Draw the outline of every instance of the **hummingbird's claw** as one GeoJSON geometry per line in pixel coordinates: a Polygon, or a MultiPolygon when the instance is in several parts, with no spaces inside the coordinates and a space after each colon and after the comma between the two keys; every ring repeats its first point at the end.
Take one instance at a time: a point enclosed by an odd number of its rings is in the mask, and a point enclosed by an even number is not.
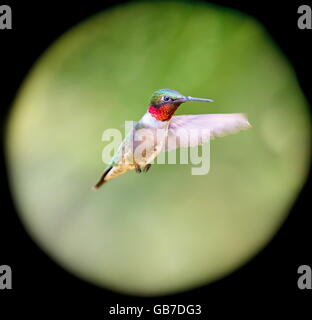
{"type": "Polygon", "coordinates": [[[135,170],[137,173],[141,173],[142,171],[139,165],[135,165],[135,170]]]}
{"type": "Polygon", "coordinates": [[[151,164],[147,164],[143,169],[143,172],[147,173],[151,167],[152,165],[151,164]]]}

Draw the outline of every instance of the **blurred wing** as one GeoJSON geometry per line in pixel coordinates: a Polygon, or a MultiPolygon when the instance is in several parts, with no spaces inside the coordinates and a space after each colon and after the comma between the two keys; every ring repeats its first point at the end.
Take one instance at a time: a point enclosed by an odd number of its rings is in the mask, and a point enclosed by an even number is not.
{"type": "Polygon", "coordinates": [[[193,147],[204,143],[210,139],[214,139],[216,137],[220,137],[238,132],[238,131],[245,130],[251,127],[245,115],[240,113],[234,114],[212,114],[190,115],[181,115],[172,117],[170,121],[167,141],[163,151],[169,151],[181,147],[193,147]]]}

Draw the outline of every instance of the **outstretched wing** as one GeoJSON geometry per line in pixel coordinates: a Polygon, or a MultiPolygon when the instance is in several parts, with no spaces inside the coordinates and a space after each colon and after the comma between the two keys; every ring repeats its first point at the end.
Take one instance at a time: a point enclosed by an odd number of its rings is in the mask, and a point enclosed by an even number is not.
{"type": "Polygon", "coordinates": [[[181,147],[192,147],[203,144],[210,139],[223,136],[247,129],[251,127],[245,115],[240,113],[234,114],[210,114],[188,115],[181,115],[172,117],[170,121],[167,140],[165,145],[163,151],[169,151],[181,147]]]}

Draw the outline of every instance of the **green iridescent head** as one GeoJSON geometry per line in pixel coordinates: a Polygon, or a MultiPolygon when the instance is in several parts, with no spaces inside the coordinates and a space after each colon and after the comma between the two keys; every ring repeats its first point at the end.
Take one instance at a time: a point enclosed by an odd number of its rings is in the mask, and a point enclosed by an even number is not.
{"type": "Polygon", "coordinates": [[[209,99],[193,98],[195,97],[185,96],[183,95],[179,92],[175,90],[169,89],[161,89],[154,92],[151,98],[151,100],[150,104],[155,107],[159,107],[165,104],[180,104],[187,101],[196,101],[213,102],[213,100],[209,99]]]}
{"type": "Polygon", "coordinates": [[[155,91],[152,95],[150,104],[156,107],[157,107],[163,104],[170,103],[178,102],[178,100],[180,100],[184,98],[184,96],[180,93],[177,91],[169,89],[162,89],[155,91]]]}

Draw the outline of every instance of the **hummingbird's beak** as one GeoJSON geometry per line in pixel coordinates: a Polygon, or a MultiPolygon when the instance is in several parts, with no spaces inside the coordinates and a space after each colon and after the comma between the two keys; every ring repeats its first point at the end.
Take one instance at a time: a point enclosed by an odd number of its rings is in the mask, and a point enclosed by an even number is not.
{"type": "Polygon", "coordinates": [[[210,102],[215,102],[211,99],[197,98],[189,96],[185,97],[184,98],[184,102],[189,101],[195,101],[210,102]]]}

